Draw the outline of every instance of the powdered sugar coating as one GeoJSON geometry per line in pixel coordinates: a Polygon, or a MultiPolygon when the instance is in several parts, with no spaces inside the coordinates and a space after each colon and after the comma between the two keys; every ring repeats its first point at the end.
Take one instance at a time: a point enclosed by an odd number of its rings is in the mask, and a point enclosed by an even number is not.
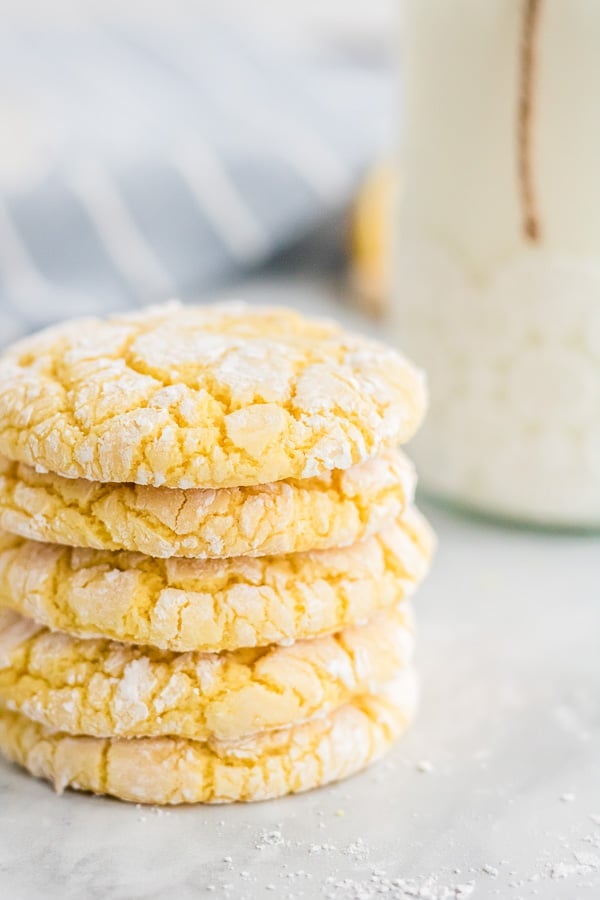
{"type": "Polygon", "coordinates": [[[307,478],[335,469],[347,468],[373,455],[386,443],[407,441],[417,428],[426,406],[423,378],[403,357],[381,343],[346,333],[333,323],[306,319],[290,310],[227,304],[190,308],[172,304],[106,320],[86,319],[55,327],[16,344],[0,361],[0,451],[8,457],[67,477],[180,488],[254,485],[290,478],[307,478]]]}

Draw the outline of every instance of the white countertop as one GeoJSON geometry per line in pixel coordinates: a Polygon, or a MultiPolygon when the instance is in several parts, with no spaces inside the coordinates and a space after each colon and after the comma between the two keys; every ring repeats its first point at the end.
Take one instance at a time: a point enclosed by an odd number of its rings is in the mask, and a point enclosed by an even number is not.
{"type": "Polygon", "coordinates": [[[164,811],[71,793],[58,797],[47,786],[0,762],[0,898],[8,900],[121,900],[212,897],[365,900],[380,896],[445,900],[456,897],[556,900],[596,900],[600,895],[600,539],[519,532],[464,518],[424,505],[439,535],[440,546],[431,576],[415,600],[420,624],[418,663],[422,684],[422,709],[414,728],[383,762],[350,781],[306,795],[250,806],[181,808],[164,811]]]}

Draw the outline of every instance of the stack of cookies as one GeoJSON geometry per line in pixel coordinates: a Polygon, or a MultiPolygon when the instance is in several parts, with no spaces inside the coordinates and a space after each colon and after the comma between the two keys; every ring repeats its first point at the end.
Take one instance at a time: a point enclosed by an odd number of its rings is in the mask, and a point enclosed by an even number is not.
{"type": "Polygon", "coordinates": [[[406,598],[425,574],[433,546],[429,528],[412,505],[415,474],[397,446],[413,435],[425,410],[422,376],[398,353],[370,339],[347,334],[333,323],[307,320],[292,311],[231,304],[191,309],[174,304],[108,320],[81,320],[51,329],[13,346],[0,361],[0,749],[10,759],[56,784],[144,803],[218,802],[261,799],[304,790],[352,774],[382,754],[412,718],[416,696],[411,661],[414,622],[406,598]]]}

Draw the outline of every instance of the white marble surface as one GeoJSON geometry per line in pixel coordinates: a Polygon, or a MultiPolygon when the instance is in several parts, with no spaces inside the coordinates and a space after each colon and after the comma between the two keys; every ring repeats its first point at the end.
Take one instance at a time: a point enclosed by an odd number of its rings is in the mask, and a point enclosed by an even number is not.
{"type": "MultiPolygon", "coordinates": [[[[415,727],[385,761],[346,783],[305,795],[248,807],[179,808],[165,812],[72,793],[56,797],[48,787],[0,761],[0,900],[154,900],[204,897],[363,900],[378,897],[448,900],[454,897],[555,900],[598,900],[600,889],[600,539],[517,532],[452,515],[433,506],[425,507],[441,539],[435,565],[415,604],[420,622],[418,662],[422,684],[422,709],[415,727]],[[275,830],[279,843],[266,844],[262,834],[275,830]]],[[[250,295],[332,312],[332,298],[307,284],[286,284],[255,285],[250,295]]]]}
{"type": "MultiPolygon", "coordinates": [[[[185,808],[164,812],[71,793],[61,797],[16,769],[0,763],[0,897],[15,900],[84,898],[94,900],[177,897],[269,898],[374,898],[379,870],[389,878],[414,878],[423,898],[454,897],[440,888],[473,882],[472,898],[526,898],[582,900],[600,897],[600,794],[600,541],[592,539],[513,532],[426,507],[441,539],[434,570],[416,602],[421,625],[418,660],[423,690],[421,715],[411,733],[382,764],[345,783],[307,795],[248,807],[185,808]],[[261,846],[263,831],[280,830],[284,843],[261,846]],[[347,851],[358,838],[366,844],[361,853],[347,851]],[[430,772],[418,771],[423,760],[432,763],[430,772]],[[352,887],[335,886],[344,879],[353,879],[352,887]]],[[[393,886],[387,896],[405,898],[400,886],[393,886]]]]}

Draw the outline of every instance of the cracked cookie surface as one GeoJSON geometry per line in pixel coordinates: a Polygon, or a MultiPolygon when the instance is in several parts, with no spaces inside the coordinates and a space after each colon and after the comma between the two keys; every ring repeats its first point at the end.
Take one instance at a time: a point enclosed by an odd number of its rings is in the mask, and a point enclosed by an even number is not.
{"type": "Polygon", "coordinates": [[[305,724],[265,734],[240,742],[203,743],[171,738],[104,739],[72,736],[51,731],[17,713],[0,711],[0,749],[8,759],[25,767],[32,775],[49,780],[59,792],[68,787],[117,797],[129,801],[148,804],[215,803],[262,800],[307,790],[354,774],[381,756],[412,720],[416,704],[416,683],[412,670],[408,669],[379,692],[358,697],[329,715],[313,719],[305,724]]]}
{"type": "Polygon", "coordinates": [[[0,457],[0,528],[32,539],[77,547],[140,552],[153,557],[220,558],[235,556],[258,556],[345,546],[376,532],[399,515],[412,502],[415,480],[413,465],[400,451],[392,449],[347,470],[336,470],[309,479],[280,481],[255,487],[183,490],[126,484],[106,484],[36,472],[32,467],[0,457]]]}
{"type": "Polygon", "coordinates": [[[87,640],[48,630],[10,610],[0,610],[0,706],[18,712],[54,730],[96,737],[180,737],[195,740],[235,740],[302,722],[330,712],[357,696],[389,680],[410,662],[414,642],[412,610],[404,603],[376,614],[370,622],[326,636],[286,647],[276,646],[212,654],[193,652],[178,654],[95,639],[87,640]]]}
{"type": "Polygon", "coordinates": [[[212,652],[313,638],[365,620],[413,591],[427,572],[434,545],[432,531],[417,510],[412,508],[380,533],[348,547],[270,557],[234,557],[222,560],[157,559],[129,552],[80,549],[39,542],[0,532],[0,604],[50,628],[82,637],[105,637],[119,642],[154,646],[164,650],[212,652]]]}
{"type": "Polygon", "coordinates": [[[372,456],[384,445],[409,440],[419,425],[426,405],[423,375],[398,353],[380,342],[345,332],[334,323],[307,319],[290,310],[227,304],[187,307],[172,304],[105,320],[85,319],[54,327],[13,345],[0,359],[0,451],[9,458],[65,476],[104,482],[129,482],[177,488],[255,485],[290,478],[308,478],[335,469],[345,469],[372,456]]]}

